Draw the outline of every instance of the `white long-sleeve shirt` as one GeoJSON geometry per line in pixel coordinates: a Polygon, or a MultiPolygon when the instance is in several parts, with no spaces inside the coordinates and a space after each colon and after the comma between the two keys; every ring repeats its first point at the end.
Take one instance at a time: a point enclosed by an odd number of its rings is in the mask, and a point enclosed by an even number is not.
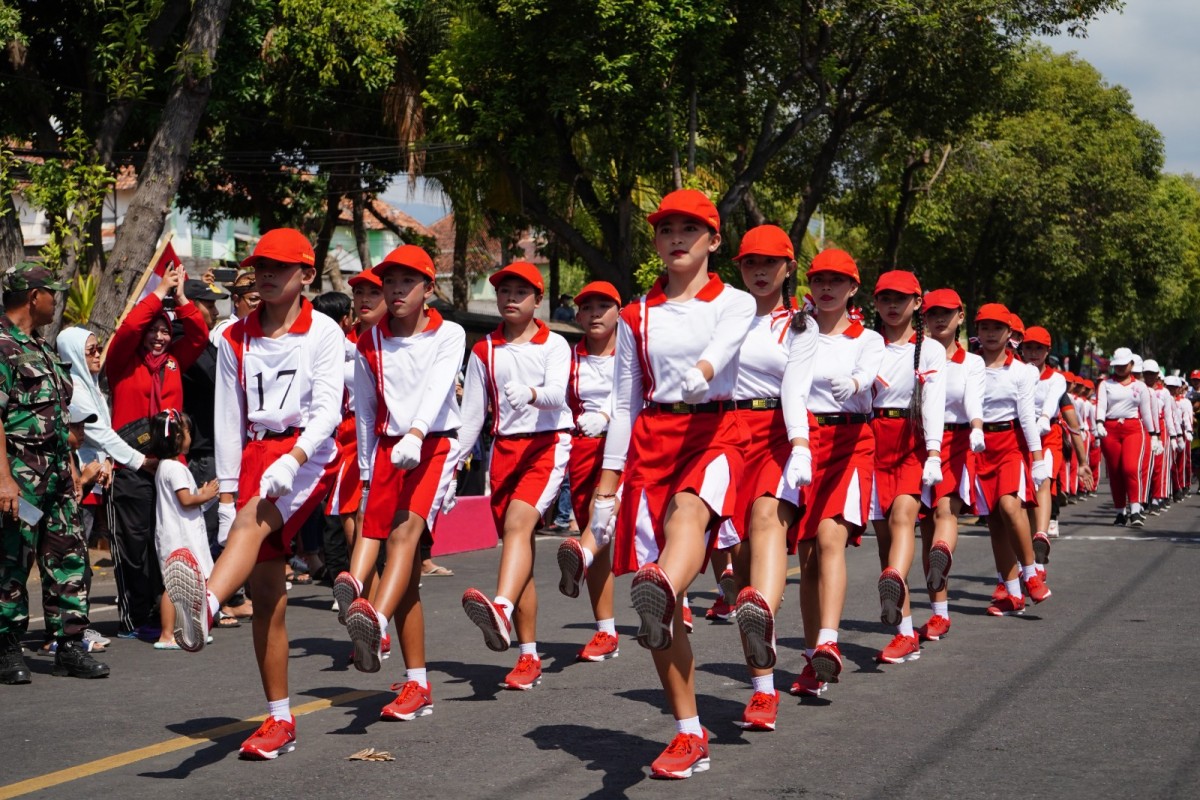
{"type": "Polygon", "coordinates": [[[1139,416],[1147,432],[1158,432],[1158,423],[1153,411],[1150,389],[1139,381],[1132,379],[1127,385],[1110,377],[1100,382],[1097,405],[1097,417],[1101,424],[1106,420],[1123,420],[1139,416]]]}
{"type": "Polygon", "coordinates": [[[263,337],[259,309],[226,329],[218,347],[214,431],[216,469],[221,492],[236,492],[244,442],[265,431],[280,433],[289,428],[301,429],[296,444],[310,460],[319,457],[325,464],[337,453],[331,438],[341,419],[344,384],[344,335],[338,325],[324,315],[314,313],[310,302],[304,299],[299,316],[287,332],[276,338],[263,337]]]}
{"type": "Polygon", "coordinates": [[[1034,392],[1039,377],[1037,369],[1017,360],[1010,351],[1000,367],[985,367],[984,392],[982,410],[984,423],[1019,422],[1028,448],[1031,452],[1042,450],[1034,401],[1034,392]]]}
{"type": "MultiPolygon", "coordinates": [[[[784,372],[789,360],[792,344],[797,335],[791,324],[795,311],[778,309],[767,314],[756,315],[739,349],[737,374],[732,395],[733,400],[744,400],[780,397],[784,372]]],[[[816,347],[815,336],[806,336],[816,330],[810,315],[805,314],[807,330],[799,335],[810,340],[801,344],[801,349],[815,354],[816,347]]],[[[809,360],[809,382],[811,382],[811,354],[809,360]]]]}
{"type": "Polygon", "coordinates": [[[858,322],[854,322],[842,333],[829,335],[817,333],[817,351],[814,359],[813,376],[807,409],[814,414],[870,414],[872,410],[872,388],[881,364],[885,347],[883,338],[876,332],[866,329],[858,322]],[[831,386],[832,378],[849,377],[857,381],[858,389],[844,404],[834,399],[831,386]]]}
{"type": "Polygon", "coordinates": [[[482,430],[487,412],[492,411],[492,435],[501,436],[570,429],[573,425],[572,415],[566,404],[566,390],[570,369],[570,346],[562,336],[552,332],[541,320],[535,320],[538,330],[530,341],[517,345],[504,340],[503,325],[475,344],[467,361],[461,413],[460,456],[463,460],[470,454],[482,430]],[[504,388],[510,383],[535,389],[537,397],[532,403],[516,408],[508,401],[504,388]]]}
{"type": "Polygon", "coordinates": [[[808,439],[811,433],[809,423],[809,397],[812,387],[817,355],[820,344],[820,333],[816,322],[808,313],[803,313],[805,328],[803,332],[796,332],[788,322],[789,335],[787,357],[780,384],[780,396],[782,400],[784,419],[789,440],[800,438],[808,439]]]}
{"type": "Polygon", "coordinates": [[[1058,371],[1048,366],[1041,370],[1038,383],[1035,387],[1034,403],[1037,416],[1044,416],[1053,421],[1060,415],[1060,400],[1067,388],[1065,377],[1058,371]]]}
{"type": "Polygon", "coordinates": [[[456,394],[456,380],[465,350],[465,331],[459,324],[444,319],[436,309],[429,308],[426,329],[412,336],[394,336],[387,317],[358,339],[354,375],[358,466],[365,475],[370,470],[379,436],[402,437],[414,428],[425,435],[456,430],[462,424],[456,394]]]}
{"type": "Polygon", "coordinates": [[[570,375],[567,390],[567,402],[572,414],[574,424],[578,425],[578,419],[581,414],[589,412],[597,412],[605,414],[611,421],[614,403],[613,379],[616,360],[614,352],[607,355],[592,355],[588,353],[585,342],[581,342],[571,349],[570,375]]]}
{"type": "Polygon", "coordinates": [[[664,291],[665,277],[660,279],[646,296],[623,308],[619,321],[614,382],[615,401],[613,418],[610,423],[603,464],[604,469],[623,471],[633,425],[637,416],[647,402],[674,403],[683,401],[682,377],[700,361],[707,361],[714,369],[708,392],[701,402],[731,399],[738,370],[738,352],[755,316],[756,303],[748,293],[725,285],[715,273],[710,273],[708,282],[692,299],[680,302],[668,301],[664,291]]]}
{"type": "Polygon", "coordinates": [[[1170,437],[1181,435],[1182,431],[1173,409],[1174,399],[1169,390],[1163,384],[1151,389],[1155,400],[1159,420],[1163,425],[1162,435],[1170,437]]]}
{"type": "Polygon", "coordinates": [[[954,355],[947,359],[945,367],[945,383],[946,402],[945,423],[950,424],[964,424],[983,419],[982,410],[985,375],[985,367],[982,359],[959,345],[954,355]]]}
{"type": "Polygon", "coordinates": [[[1194,409],[1191,403],[1185,397],[1175,399],[1175,403],[1179,410],[1181,424],[1181,428],[1184,434],[1194,434],[1194,409]]]}
{"type": "MultiPolygon", "coordinates": [[[[918,377],[914,369],[915,347],[915,336],[906,342],[886,342],[878,373],[875,377],[873,388],[873,406],[877,408],[908,409],[918,377]]],[[[922,343],[919,359],[919,371],[923,386],[921,414],[926,450],[941,450],[945,418],[946,396],[944,372],[946,362],[945,348],[931,340],[922,343]]]]}

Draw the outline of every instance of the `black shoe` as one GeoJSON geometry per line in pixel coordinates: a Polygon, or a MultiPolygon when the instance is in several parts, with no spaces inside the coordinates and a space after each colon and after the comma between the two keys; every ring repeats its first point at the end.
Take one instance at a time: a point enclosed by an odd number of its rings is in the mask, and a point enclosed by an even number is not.
{"type": "Polygon", "coordinates": [[[1122,511],[1116,517],[1113,522],[1113,525],[1118,526],[1125,526],[1127,522],[1126,512],[1122,511]]]}
{"type": "Polygon", "coordinates": [[[84,644],[78,641],[60,641],[55,656],[55,661],[52,674],[56,676],[67,676],[91,679],[107,677],[110,671],[108,666],[97,661],[88,653],[84,644]]]}
{"type": "Polygon", "coordinates": [[[1130,521],[1129,523],[1131,527],[1140,528],[1144,527],[1146,516],[1144,512],[1140,511],[1130,515],[1130,521]]]}
{"type": "Polygon", "coordinates": [[[10,634],[0,636],[0,683],[12,685],[31,683],[31,673],[23,657],[23,649],[17,636],[10,634]]]}

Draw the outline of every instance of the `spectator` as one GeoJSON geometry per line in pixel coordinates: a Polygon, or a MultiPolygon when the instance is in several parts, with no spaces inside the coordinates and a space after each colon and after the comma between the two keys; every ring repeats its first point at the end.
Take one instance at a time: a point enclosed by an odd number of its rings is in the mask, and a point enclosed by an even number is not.
{"type": "Polygon", "coordinates": [[[259,305],[260,297],[255,286],[254,270],[245,270],[237,277],[233,283],[225,287],[230,293],[232,301],[232,313],[228,318],[211,327],[210,339],[215,346],[223,331],[238,319],[245,317],[259,305]]]}
{"type": "Polygon", "coordinates": [[[54,320],[56,293],[67,289],[43,265],[24,263],[6,273],[3,299],[5,314],[0,317],[0,433],[6,445],[0,448],[0,585],[5,589],[0,608],[0,684],[28,684],[32,677],[22,655],[20,637],[28,628],[28,577],[34,558],[39,568],[45,623],[56,640],[54,674],[88,678],[107,677],[110,668],[93,660],[82,641],[88,625],[87,546],[79,526],[69,441],[69,403],[72,389],[70,378],[37,329],[54,320]]]}
{"type": "Polygon", "coordinates": [[[570,323],[575,321],[576,313],[572,305],[572,295],[564,293],[560,295],[557,307],[554,310],[551,317],[553,321],[566,322],[570,323]]]}
{"type": "MultiPolygon", "coordinates": [[[[208,345],[208,329],[196,305],[188,300],[183,285],[183,271],[170,266],[155,290],[135,306],[111,338],[106,367],[113,404],[112,425],[127,443],[144,453],[149,441],[149,419],[163,410],[183,411],[183,385],[180,374],[192,366],[208,345]],[[171,340],[171,323],[163,304],[168,295],[176,296],[175,312],[184,334],[176,342],[171,340]]],[[[156,493],[154,481],[158,460],[148,455],[139,469],[119,468],[114,475],[112,497],[114,516],[114,557],[118,587],[118,605],[123,638],[156,637],[157,597],[163,588],[154,543],[156,493]]]]}

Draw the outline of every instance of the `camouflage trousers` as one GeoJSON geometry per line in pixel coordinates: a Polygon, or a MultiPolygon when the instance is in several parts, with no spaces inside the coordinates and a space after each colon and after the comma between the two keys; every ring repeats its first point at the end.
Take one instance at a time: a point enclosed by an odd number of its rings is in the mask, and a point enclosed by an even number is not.
{"type": "Polygon", "coordinates": [[[21,488],[35,491],[22,493],[44,512],[41,519],[35,527],[5,515],[0,523],[0,634],[11,633],[19,635],[27,631],[29,619],[29,599],[27,583],[35,558],[40,573],[43,609],[47,631],[57,638],[75,638],[81,636],[88,625],[88,552],[69,475],[52,475],[39,486],[21,488]]]}

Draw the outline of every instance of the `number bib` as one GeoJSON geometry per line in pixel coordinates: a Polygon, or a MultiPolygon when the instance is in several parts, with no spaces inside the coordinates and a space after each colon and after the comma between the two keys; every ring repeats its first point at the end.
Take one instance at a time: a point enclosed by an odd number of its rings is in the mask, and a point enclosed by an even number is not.
{"type": "Polygon", "coordinates": [[[302,409],[307,391],[307,376],[301,374],[301,349],[285,340],[255,339],[253,348],[247,348],[243,354],[243,382],[246,398],[247,419],[254,427],[265,428],[278,432],[290,427],[302,427],[304,423],[302,409]]]}

